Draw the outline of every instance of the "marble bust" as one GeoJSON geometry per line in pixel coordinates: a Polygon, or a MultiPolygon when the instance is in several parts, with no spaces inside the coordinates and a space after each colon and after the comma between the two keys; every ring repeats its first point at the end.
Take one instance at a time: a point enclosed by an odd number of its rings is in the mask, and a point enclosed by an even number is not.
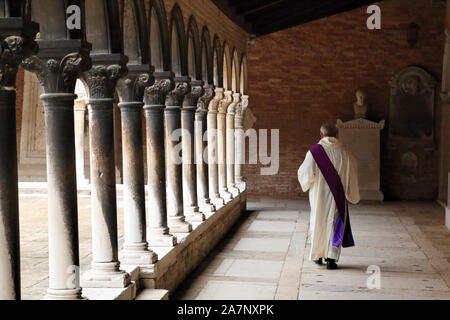
{"type": "Polygon", "coordinates": [[[356,101],[354,104],[355,119],[365,119],[367,115],[368,109],[367,101],[367,97],[366,93],[362,89],[358,89],[356,92],[356,101]]]}

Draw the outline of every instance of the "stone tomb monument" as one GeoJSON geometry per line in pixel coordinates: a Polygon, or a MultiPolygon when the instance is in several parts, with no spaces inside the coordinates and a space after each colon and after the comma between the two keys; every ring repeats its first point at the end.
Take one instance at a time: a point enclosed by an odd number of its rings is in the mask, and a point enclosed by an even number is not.
{"type": "Polygon", "coordinates": [[[384,196],[380,189],[381,174],[380,168],[381,162],[380,154],[381,150],[381,130],[383,130],[385,125],[385,121],[377,123],[362,118],[344,123],[340,120],[336,121],[339,131],[339,139],[354,155],[358,162],[359,187],[360,187],[361,200],[367,200],[384,201],[384,196]]]}

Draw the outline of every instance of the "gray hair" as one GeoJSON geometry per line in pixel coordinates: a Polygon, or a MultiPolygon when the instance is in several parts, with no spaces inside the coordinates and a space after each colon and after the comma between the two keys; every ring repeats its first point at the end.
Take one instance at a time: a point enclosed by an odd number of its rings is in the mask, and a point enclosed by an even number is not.
{"type": "Polygon", "coordinates": [[[328,123],[329,124],[326,124],[322,125],[320,131],[322,134],[323,135],[327,137],[337,137],[338,133],[338,129],[336,125],[328,123]]]}

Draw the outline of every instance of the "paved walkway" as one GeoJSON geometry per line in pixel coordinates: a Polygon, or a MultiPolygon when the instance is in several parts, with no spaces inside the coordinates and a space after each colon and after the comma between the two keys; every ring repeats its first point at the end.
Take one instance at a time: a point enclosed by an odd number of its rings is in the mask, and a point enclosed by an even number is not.
{"type": "Polygon", "coordinates": [[[234,230],[171,298],[176,299],[213,299],[222,300],[235,299],[239,300],[250,299],[389,299],[450,299],[450,232],[444,225],[444,210],[435,203],[403,202],[376,204],[363,204],[351,207],[352,223],[357,247],[343,250],[339,270],[329,271],[308,261],[310,246],[308,242],[309,206],[306,201],[279,201],[260,199],[249,203],[249,213],[234,230]],[[372,273],[367,273],[369,267],[373,270],[380,270],[380,289],[369,289],[366,283],[377,285],[372,273]]]}

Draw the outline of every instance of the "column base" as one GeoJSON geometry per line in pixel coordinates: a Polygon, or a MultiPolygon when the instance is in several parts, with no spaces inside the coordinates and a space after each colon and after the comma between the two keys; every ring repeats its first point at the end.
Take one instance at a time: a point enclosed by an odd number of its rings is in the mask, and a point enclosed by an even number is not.
{"type": "Polygon", "coordinates": [[[209,202],[209,199],[208,201],[204,203],[199,205],[200,209],[201,212],[203,213],[207,216],[217,211],[214,205],[209,202]]]}
{"type": "Polygon", "coordinates": [[[206,219],[204,214],[203,213],[199,211],[199,207],[185,207],[184,210],[186,222],[202,222],[206,219]]]}
{"type": "Polygon", "coordinates": [[[156,253],[150,250],[140,249],[142,250],[137,250],[125,247],[119,254],[119,259],[122,265],[131,265],[135,266],[148,265],[153,265],[158,261],[158,257],[156,253]]]}
{"type": "Polygon", "coordinates": [[[233,198],[233,196],[230,192],[226,191],[221,191],[220,194],[221,198],[223,198],[225,202],[226,203],[230,202],[233,198]]]}
{"type": "Polygon", "coordinates": [[[190,233],[192,230],[192,225],[189,223],[185,221],[185,217],[181,217],[169,217],[169,232],[172,233],[190,233]]]}
{"type": "Polygon", "coordinates": [[[240,191],[241,193],[246,190],[246,182],[238,182],[237,181],[236,186],[240,191]]]}
{"type": "Polygon", "coordinates": [[[47,289],[47,293],[44,298],[44,300],[54,300],[58,301],[65,300],[87,300],[86,298],[82,297],[82,290],[81,288],[75,289],[68,289],[62,290],[50,289],[51,288],[47,289]]]}
{"type": "Polygon", "coordinates": [[[225,200],[218,195],[219,196],[213,197],[211,197],[211,203],[215,206],[216,210],[217,210],[224,206],[225,204],[225,200]]]}
{"type": "Polygon", "coordinates": [[[173,247],[177,245],[177,239],[173,235],[167,234],[160,234],[156,235],[150,235],[148,239],[148,243],[149,247],[173,247]]]}
{"type": "Polygon", "coordinates": [[[241,192],[240,189],[235,186],[230,186],[229,188],[228,186],[228,191],[232,194],[233,198],[234,198],[238,197],[241,192]]]}
{"type": "Polygon", "coordinates": [[[91,269],[84,274],[81,281],[81,286],[87,288],[124,288],[128,286],[131,282],[131,278],[129,274],[123,270],[119,270],[119,262],[114,262],[112,263],[94,263],[91,265],[91,269]]]}

